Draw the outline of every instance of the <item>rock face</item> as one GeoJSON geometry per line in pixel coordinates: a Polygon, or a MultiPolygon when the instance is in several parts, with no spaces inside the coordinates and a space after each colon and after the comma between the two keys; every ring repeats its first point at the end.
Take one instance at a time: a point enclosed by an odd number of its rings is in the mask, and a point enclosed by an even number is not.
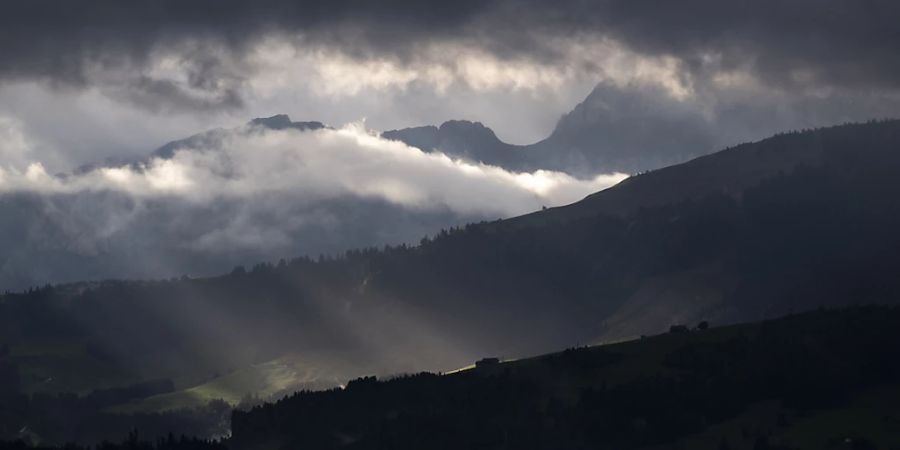
{"type": "Polygon", "coordinates": [[[605,171],[636,173],[680,163],[711,152],[724,143],[717,142],[708,123],[696,110],[687,107],[663,93],[652,90],[627,91],[603,83],[596,87],[583,102],[561,118],[552,134],[545,140],[531,146],[532,162],[543,162],[553,168],[578,173],[605,171]]]}
{"type": "Polygon", "coordinates": [[[526,152],[527,146],[518,146],[506,143],[500,140],[491,129],[478,122],[458,120],[444,122],[440,127],[432,126],[426,126],[387,131],[382,134],[384,138],[401,141],[407,144],[421,149],[427,152],[440,151],[454,157],[476,162],[499,166],[512,170],[526,170],[529,166],[526,152]]]}
{"type": "Polygon", "coordinates": [[[499,166],[513,171],[532,171],[540,169],[558,170],[581,176],[591,176],[601,173],[617,172],[636,173],[682,162],[709,153],[722,144],[713,136],[710,124],[695,110],[689,108],[661,92],[646,90],[624,91],[618,87],[602,84],[596,87],[585,100],[561,118],[552,134],[542,141],[528,145],[512,145],[499,140],[492,130],[477,122],[461,121],[448,121],[439,127],[427,126],[388,131],[382,134],[385,138],[398,140],[427,151],[439,150],[453,157],[499,166]]]}

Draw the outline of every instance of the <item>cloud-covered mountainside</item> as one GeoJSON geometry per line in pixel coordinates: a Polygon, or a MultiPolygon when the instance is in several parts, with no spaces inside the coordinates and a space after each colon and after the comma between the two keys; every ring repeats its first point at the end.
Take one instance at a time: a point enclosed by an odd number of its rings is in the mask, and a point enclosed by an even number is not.
{"type": "Polygon", "coordinates": [[[0,248],[6,257],[0,267],[0,288],[13,289],[50,282],[117,277],[156,277],[221,273],[236,265],[305,254],[333,253],[352,248],[416,241],[445,227],[473,221],[510,216],[571,202],[623,179],[622,175],[602,175],[585,181],[552,170],[517,173],[486,165],[457,161],[439,153],[426,153],[402,143],[381,138],[358,123],[334,129],[317,122],[292,122],[285,116],[274,116],[234,129],[217,129],[165,145],[147,159],[129,164],[86,167],[69,174],[50,175],[38,161],[0,167],[0,248]]]}

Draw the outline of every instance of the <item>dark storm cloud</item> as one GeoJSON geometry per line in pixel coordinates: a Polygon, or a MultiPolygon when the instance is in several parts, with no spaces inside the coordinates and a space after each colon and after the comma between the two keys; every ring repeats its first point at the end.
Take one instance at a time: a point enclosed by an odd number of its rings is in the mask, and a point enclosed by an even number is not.
{"type": "Polygon", "coordinates": [[[900,4],[888,1],[745,1],[690,0],[681,2],[587,1],[532,1],[472,0],[448,2],[394,1],[296,1],[280,0],[244,1],[138,1],[90,0],[75,2],[33,0],[5,2],[0,17],[0,77],[7,79],[42,79],[75,86],[97,83],[91,75],[94,71],[131,70],[138,73],[137,91],[175,99],[176,104],[189,107],[239,107],[240,78],[244,72],[231,68],[249,48],[273,34],[300,36],[304,45],[330,47],[352,56],[386,55],[401,60],[414,57],[422,45],[456,42],[476,46],[498,57],[527,57],[547,63],[563,57],[553,39],[611,38],[640,53],[676,57],[701,82],[712,65],[715,70],[742,69],[778,86],[819,85],[852,88],[896,88],[900,79],[900,61],[895,56],[900,46],[900,4]],[[206,56],[206,67],[193,67],[189,93],[154,81],[139,73],[155,50],[197,46],[198,42],[218,46],[234,58],[228,62],[220,55],[206,56]]]}
{"type": "Polygon", "coordinates": [[[2,75],[9,77],[44,77],[74,83],[85,83],[85,64],[105,66],[140,64],[156,46],[179,46],[190,40],[209,40],[238,52],[272,32],[302,33],[352,49],[410,42],[409,35],[437,35],[448,34],[475,15],[487,1],[456,2],[433,6],[413,1],[374,2],[356,1],[319,2],[278,0],[246,1],[137,1],[91,0],[75,2],[38,0],[5,2],[0,19],[0,48],[2,75]]]}
{"type": "MultiPolygon", "coordinates": [[[[541,37],[583,34],[610,37],[641,54],[673,56],[684,62],[688,70],[701,76],[712,59],[720,69],[748,69],[766,81],[788,86],[813,82],[846,87],[898,87],[900,83],[900,60],[895,56],[900,48],[900,3],[888,0],[845,1],[841,0],[732,0],[642,1],[609,0],[601,1],[535,2],[514,12],[511,7],[506,10],[517,24],[506,29],[521,30],[523,46],[511,48],[526,52],[530,45],[540,47],[541,37]]],[[[501,44],[515,43],[515,39],[508,35],[501,44]]],[[[493,15],[492,20],[503,23],[502,15],[493,15]]]]}
{"type": "Polygon", "coordinates": [[[325,42],[357,56],[407,41],[408,33],[426,35],[425,29],[436,35],[455,28],[479,7],[478,2],[454,3],[452,7],[426,7],[418,2],[397,2],[375,5],[368,2],[216,1],[146,1],[124,2],[105,0],[62,2],[37,0],[4,2],[0,11],[0,80],[38,80],[62,87],[85,87],[101,85],[125,92],[121,96],[155,109],[215,109],[241,106],[241,81],[253,68],[243,64],[242,58],[251,47],[274,33],[288,34],[293,38],[301,34],[312,43],[325,42]],[[157,51],[175,53],[184,57],[187,79],[180,83],[146,73],[157,51]]]}
{"type": "Polygon", "coordinates": [[[640,52],[675,55],[696,66],[702,65],[704,55],[720,55],[723,67],[748,67],[766,81],[790,85],[816,81],[839,86],[856,87],[863,85],[897,87],[900,63],[894,55],[900,47],[900,29],[896,26],[900,13],[900,6],[897,2],[876,0],[856,1],[825,0],[763,1],[737,0],[733,1],[689,0],[680,2],[605,2],[602,14],[588,16],[597,19],[596,26],[640,52]]]}

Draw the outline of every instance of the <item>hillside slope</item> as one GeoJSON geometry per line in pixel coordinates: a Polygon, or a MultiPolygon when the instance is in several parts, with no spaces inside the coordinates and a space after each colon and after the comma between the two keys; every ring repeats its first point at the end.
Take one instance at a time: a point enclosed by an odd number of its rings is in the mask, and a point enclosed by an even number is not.
{"type": "Polygon", "coordinates": [[[486,449],[631,448],[752,449],[893,448],[900,444],[900,433],[896,427],[900,412],[895,401],[900,398],[900,330],[898,309],[865,308],[812,313],[759,323],[704,330],[684,330],[619,344],[575,349],[534,358],[484,366],[447,375],[422,374],[383,381],[368,378],[352,381],[345,389],[297,394],[276,403],[233,414],[233,436],[228,446],[238,449],[281,448],[428,448],[433,449],[482,448],[486,449]]]}
{"type": "Polygon", "coordinates": [[[600,214],[627,216],[641,209],[668,205],[718,194],[740,197],[743,191],[777,175],[789,174],[799,167],[821,167],[827,164],[838,164],[852,152],[859,151],[860,164],[867,158],[891,157],[890,153],[879,155],[869,153],[865,146],[878,145],[891,145],[890,141],[895,138],[896,126],[894,122],[833,127],[809,131],[784,133],[758,142],[739,145],[683,163],[636,175],[609,189],[590,195],[583,201],[567,206],[553,208],[548,212],[523,216],[527,218],[533,216],[545,220],[563,220],[600,214]]]}
{"type": "MultiPolygon", "coordinates": [[[[783,135],[636,177],[566,208],[552,209],[513,220],[476,224],[443,232],[416,245],[352,251],[338,257],[264,263],[220,277],[147,282],[110,282],[49,287],[0,297],[0,341],[16,349],[46,340],[81,343],[120,372],[144,379],[171,378],[180,390],[204,383],[212,377],[288,355],[328,355],[355,364],[341,373],[377,374],[450,369],[467,365],[483,354],[515,357],[588,343],[613,341],[668,329],[669,325],[707,320],[720,324],[757,320],[821,307],[900,302],[900,197],[900,121],[843,126],[783,135]]],[[[45,366],[66,372],[76,363],[68,360],[45,366]]],[[[308,356],[309,366],[324,366],[308,356]]]]}

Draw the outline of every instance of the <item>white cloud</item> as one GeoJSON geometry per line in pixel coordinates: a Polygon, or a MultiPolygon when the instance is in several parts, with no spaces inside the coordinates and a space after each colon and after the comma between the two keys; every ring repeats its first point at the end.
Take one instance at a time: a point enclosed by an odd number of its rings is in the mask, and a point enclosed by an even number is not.
{"type": "Polygon", "coordinates": [[[18,167],[25,163],[30,156],[32,144],[27,140],[22,124],[19,120],[13,118],[0,116],[0,161],[5,165],[18,167]]]}
{"type": "Polygon", "coordinates": [[[545,44],[561,57],[546,61],[524,56],[499,57],[468,41],[425,45],[407,59],[385,56],[351,56],[334,49],[311,48],[282,37],[266,40],[249,53],[247,66],[256,68],[247,80],[250,91],[261,97],[283,94],[285,90],[310,89],[314,94],[331,97],[353,96],[368,90],[404,90],[415,84],[427,85],[436,92],[449,95],[460,89],[470,89],[478,92],[503,91],[535,94],[539,92],[564,90],[587,78],[593,83],[610,81],[623,85],[638,82],[663,86],[672,96],[683,98],[691,94],[691,87],[681,75],[683,71],[679,61],[672,57],[640,56],[612,39],[557,39],[545,44]]]}
{"type": "Polygon", "coordinates": [[[70,194],[85,191],[113,191],[144,198],[170,197],[194,203],[240,199],[249,201],[263,195],[276,195],[311,202],[350,196],[383,200],[408,209],[419,210],[446,208],[458,213],[490,216],[523,214],[545,205],[556,205],[575,201],[588,194],[620,181],[625,176],[620,174],[601,175],[591,180],[580,180],[559,172],[512,173],[500,168],[454,160],[440,153],[426,153],[400,142],[383,139],[357,122],[341,128],[306,132],[291,130],[276,131],[245,127],[222,135],[211,147],[181,149],[170,159],[155,158],[137,166],[103,167],[85,173],[62,178],[49,175],[40,163],[32,163],[23,171],[7,167],[0,183],[0,191],[26,191],[70,194]]]}
{"type": "Polygon", "coordinates": [[[548,206],[572,202],[621,180],[625,176],[613,173],[584,181],[559,172],[511,173],[500,168],[453,160],[440,153],[426,153],[399,142],[386,140],[358,123],[335,129],[302,132],[295,130],[277,131],[244,127],[217,133],[200,147],[180,149],[169,159],[154,158],[134,165],[108,166],[62,176],[49,171],[41,162],[26,160],[18,166],[0,162],[0,249],[7,258],[0,275],[0,290],[43,283],[102,278],[155,278],[172,276],[218,274],[229,270],[235,265],[295,256],[335,253],[353,248],[417,242],[421,237],[450,226],[526,213],[548,206]]]}
{"type": "Polygon", "coordinates": [[[426,44],[405,58],[380,54],[349,54],[338,49],[316,46],[293,36],[277,35],[262,41],[240,56],[210,42],[186,42],[177,46],[153,48],[145,65],[88,65],[85,74],[92,82],[85,89],[50,86],[37,81],[0,84],[0,115],[15,117],[43,144],[33,152],[51,174],[109,158],[126,158],[142,154],[167,141],[213,126],[229,126],[245,122],[247,118],[286,113],[296,118],[339,124],[366,118],[371,127],[382,130],[432,124],[456,118],[483,122],[507,142],[525,144],[547,138],[558,118],[583,99],[599,81],[610,80],[622,86],[632,83],[663,85],[673,95],[688,95],[692,88],[678,76],[680,67],[674,59],[641,56],[610,40],[560,39],[545,44],[561,57],[550,62],[521,55],[502,58],[465,40],[426,44]]]}

